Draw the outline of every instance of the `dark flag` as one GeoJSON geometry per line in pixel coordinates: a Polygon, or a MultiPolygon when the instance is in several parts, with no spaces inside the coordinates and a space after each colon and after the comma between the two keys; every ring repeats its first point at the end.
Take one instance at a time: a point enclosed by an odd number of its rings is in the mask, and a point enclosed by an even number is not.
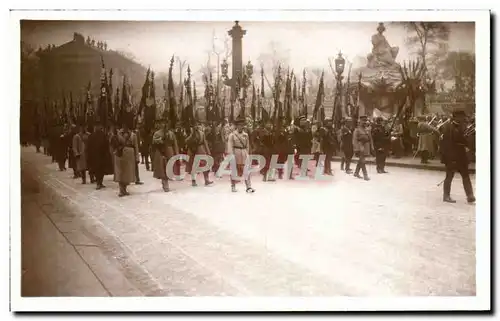
{"type": "Polygon", "coordinates": [[[115,123],[119,122],[118,121],[120,110],[120,98],[119,85],[117,85],[114,102],[114,113],[113,118],[115,123]]]}
{"type": "Polygon", "coordinates": [[[86,122],[87,118],[87,115],[92,107],[91,85],[91,84],[90,80],[86,89],[86,97],[82,112],[81,116],[80,114],[79,116],[84,118],[86,122]]]}
{"type": "Polygon", "coordinates": [[[315,105],[313,113],[313,119],[318,119],[318,115],[319,109],[323,106],[324,92],[324,72],[322,72],[320,79],[319,88],[317,94],[316,102],[315,105]]]}
{"type": "Polygon", "coordinates": [[[264,100],[265,97],[264,76],[263,66],[261,66],[261,96],[264,100]]]}
{"type": "Polygon", "coordinates": [[[274,94],[274,101],[273,118],[273,122],[277,124],[277,116],[278,110],[280,106],[281,86],[281,65],[279,65],[278,68],[277,74],[275,78],[275,86],[273,96],[274,94]]]}
{"type": "Polygon", "coordinates": [[[108,100],[108,120],[113,120],[115,115],[114,110],[115,107],[113,105],[113,96],[112,98],[113,92],[112,79],[113,73],[113,69],[110,69],[109,76],[108,86],[107,90],[108,96],[107,94],[108,100]]]}
{"type": "Polygon", "coordinates": [[[67,123],[70,123],[70,120],[68,108],[66,98],[64,90],[62,93],[62,117],[64,117],[64,121],[67,123]]]}
{"type": "Polygon", "coordinates": [[[177,108],[175,94],[173,77],[172,74],[173,70],[174,56],[172,56],[170,63],[168,79],[167,93],[168,97],[168,105],[169,111],[168,109],[169,120],[172,127],[171,126],[172,129],[176,127],[177,123],[177,108]]]}
{"type": "Polygon", "coordinates": [[[197,115],[197,113],[198,115],[196,106],[197,102],[197,99],[196,84],[194,80],[193,81],[193,97],[192,99],[193,119],[196,120],[198,119],[197,115]]]}
{"type": "Polygon", "coordinates": [[[130,87],[126,76],[123,77],[123,82],[121,96],[122,94],[120,107],[119,109],[117,122],[121,126],[124,122],[126,112],[127,112],[131,111],[132,103],[131,104],[130,87]]]}
{"type": "Polygon", "coordinates": [[[154,130],[154,125],[156,117],[156,100],[155,91],[154,76],[154,72],[151,72],[151,80],[149,84],[149,90],[148,95],[145,101],[146,103],[144,113],[144,122],[145,132],[149,133],[154,130]]]}
{"type": "Polygon", "coordinates": [[[191,72],[189,64],[188,67],[187,71],[188,75],[188,78],[186,79],[184,84],[186,88],[186,105],[183,111],[182,118],[183,123],[186,129],[189,130],[194,124],[194,117],[193,98],[191,90],[191,72]]]}
{"type": "Polygon", "coordinates": [[[108,128],[109,102],[109,97],[108,86],[107,82],[106,71],[103,59],[101,55],[102,68],[101,69],[101,91],[99,101],[99,105],[97,115],[97,119],[102,123],[104,128],[108,128]]]}
{"type": "Polygon", "coordinates": [[[300,116],[305,116],[307,119],[308,113],[307,103],[306,94],[306,73],[304,68],[303,73],[303,78],[302,82],[301,95],[300,94],[301,100],[301,108],[300,116]]]}
{"type": "Polygon", "coordinates": [[[254,126],[257,120],[256,101],[256,93],[255,84],[252,84],[252,92],[251,109],[251,115],[254,126]]]}
{"type": "Polygon", "coordinates": [[[223,95],[221,104],[220,108],[221,112],[221,121],[224,120],[225,120],[226,116],[226,98],[226,91],[227,90],[223,89],[223,95]]]}
{"type": "Polygon", "coordinates": [[[291,86],[293,75],[293,69],[292,72],[287,75],[287,78],[285,88],[285,115],[286,123],[289,124],[291,123],[293,115],[292,110],[292,102],[293,98],[292,93],[292,86],[291,86]]]}
{"type": "Polygon", "coordinates": [[[145,81],[142,88],[142,93],[141,100],[139,104],[139,108],[137,114],[137,116],[143,115],[142,114],[146,105],[146,100],[149,95],[150,87],[150,68],[148,68],[147,71],[145,81]]]}

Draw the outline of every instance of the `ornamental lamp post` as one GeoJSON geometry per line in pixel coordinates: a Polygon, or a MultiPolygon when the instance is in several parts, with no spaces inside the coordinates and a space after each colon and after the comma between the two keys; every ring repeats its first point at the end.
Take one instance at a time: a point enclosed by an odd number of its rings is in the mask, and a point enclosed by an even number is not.
{"type": "MultiPolygon", "coordinates": [[[[342,86],[343,73],[345,68],[345,60],[343,57],[341,52],[339,52],[337,57],[335,60],[336,82],[337,84],[336,97],[335,101],[336,105],[334,108],[333,115],[337,114],[335,109],[340,107],[341,112],[343,109],[343,105],[341,100],[342,96],[341,94],[342,86]]],[[[335,117],[331,118],[338,122],[341,120],[339,119],[335,119],[335,117]]],[[[334,124],[337,126],[340,124],[334,124]]]]}

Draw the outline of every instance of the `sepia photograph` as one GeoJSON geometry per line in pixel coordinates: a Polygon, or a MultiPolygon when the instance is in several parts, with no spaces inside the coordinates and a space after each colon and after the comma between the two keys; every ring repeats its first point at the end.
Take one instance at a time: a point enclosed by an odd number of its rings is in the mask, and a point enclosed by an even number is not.
{"type": "Polygon", "coordinates": [[[490,310],[490,145],[489,72],[490,20],[489,11],[311,12],[209,12],[155,12],[141,18],[140,12],[90,12],[83,18],[75,12],[11,11],[19,63],[13,61],[9,69],[21,78],[11,86],[17,117],[11,144],[12,162],[20,166],[11,177],[11,237],[12,309],[20,311],[137,310],[140,303],[157,302],[143,309],[159,311],[207,311],[402,310],[490,310]],[[404,298],[400,305],[383,300],[404,298]]]}

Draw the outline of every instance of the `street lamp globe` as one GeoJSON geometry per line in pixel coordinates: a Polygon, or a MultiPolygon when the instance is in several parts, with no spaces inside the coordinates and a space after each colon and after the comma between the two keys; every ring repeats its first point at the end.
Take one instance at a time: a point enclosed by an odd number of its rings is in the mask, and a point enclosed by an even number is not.
{"type": "Polygon", "coordinates": [[[345,60],[342,56],[342,54],[343,53],[339,52],[338,56],[335,60],[335,69],[338,74],[342,74],[344,70],[345,64],[345,60]]]}
{"type": "Polygon", "coordinates": [[[250,79],[253,75],[253,68],[254,68],[250,61],[249,60],[246,66],[246,73],[250,79]]]}
{"type": "Polygon", "coordinates": [[[228,76],[228,64],[226,59],[224,59],[221,65],[222,76],[225,78],[228,76]]]}

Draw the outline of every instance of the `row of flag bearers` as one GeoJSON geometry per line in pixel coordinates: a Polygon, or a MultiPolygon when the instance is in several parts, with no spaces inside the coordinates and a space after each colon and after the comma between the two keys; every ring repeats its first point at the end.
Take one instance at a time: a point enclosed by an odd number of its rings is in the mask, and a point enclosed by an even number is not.
{"type": "MultiPolygon", "coordinates": [[[[332,156],[340,150],[342,158],[341,167],[348,174],[352,173],[350,166],[352,158],[356,156],[358,160],[354,173],[355,177],[369,180],[364,159],[375,155],[378,173],[385,173],[385,160],[390,144],[390,130],[381,118],[377,118],[373,124],[369,125],[367,117],[360,117],[355,128],[350,118],[344,119],[340,128],[335,129],[330,118],[323,123],[313,125],[304,117],[298,117],[290,126],[283,120],[275,127],[272,122],[261,122],[255,130],[247,126],[245,118],[237,118],[231,125],[227,122],[207,124],[199,122],[187,132],[174,127],[167,117],[157,120],[155,130],[151,138],[141,136],[139,130],[134,129],[133,115],[126,112],[122,126],[112,125],[105,130],[104,126],[98,121],[89,126],[82,122],[70,125],[58,123],[50,129],[48,148],[44,148],[44,152],[52,157],[62,171],[66,171],[66,161],[73,170],[73,178],[80,178],[85,185],[88,177],[98,190],[105,188],[103,181],[104,175],[113,175],[114,181],[119,184],[119,197],[130,195],[127,188],[130,184],[141,184],[139,166],[142,157],[140,146],[145,144],[150,147],[152,177],[159,179],[165,192],[170,192],[169,181],[174,179],[167,174],[167,164],[172,157],[184,153],[190,156],[184,170],[191,175],[191,183],[193,187],[198,186],[196,178],[197,174],[193,167],[196,156],[211,156],[214,160],[212,168],[203,171],[204,185],[209,186],[214,183],[210,179],[211,172],[217,172],[224,158],[228,155],[233,155],[236,163],[236,175],[230,178],[231,190],[235,193],[239,177],[243,177],[247,193],[254,193],[250,176],[245,174],[245,168],[250,154],[262,155],[266,162],[260,172],[264,181],[274,181],[276,175],[270,169],[272,155],[277,155],[277,164],[282,165],[289,164],[289,157],[293,157],[292,165],[302,167],[301,155],[313,155],[318,167],[321,154],[325,156],[323,170],[325,175],[332,175],[331,162],[332,156]]],[[[475,200],[467,168],[467,158],[464,152],[467,148],[466,139],[467,135],[464,131],[464,113],[457,112],[448,124],[441,127],[442,159],[447,171],[443,191],[443,201],[454,202],[450,197],[451,183],[454,172],[459,172],[463,178],[464,187],[469,203],[475,200]]],[[[174,175],[181,175],[182,160],[177,160],[174,164],[174,175]]],[[[279,168],[276,173],[279,179],[284,179],[284,168],[279,168]]],[[[289,171],[287,179],[294,179],[293,171],[289,171]]],[[[206,167],[203,159],[199,166],[206,167]]]]}

